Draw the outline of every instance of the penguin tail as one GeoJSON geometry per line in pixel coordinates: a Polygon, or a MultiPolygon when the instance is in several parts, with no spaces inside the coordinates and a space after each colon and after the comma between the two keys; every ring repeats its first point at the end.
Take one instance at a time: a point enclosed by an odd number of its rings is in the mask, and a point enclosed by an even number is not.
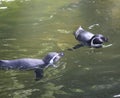
{"type": "Polygon", "coordinates": [[[85,30],[81,27],[83,26],[79,26],[78,30],[85,30]]]}
{"type": "Polygon", "coordinates": [[[84,30],[80,25],[79,27],[74,33],[75,38],[77,39],[77,38],[81,32],[81,31],[85,31],[84,30]]]}

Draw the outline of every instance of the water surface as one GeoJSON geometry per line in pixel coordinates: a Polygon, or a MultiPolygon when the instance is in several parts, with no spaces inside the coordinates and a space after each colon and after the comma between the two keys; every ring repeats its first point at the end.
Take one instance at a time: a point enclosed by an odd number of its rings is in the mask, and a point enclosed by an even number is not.
{"type": "Polygon", "coordinates": [[[65,57],[60,61],[64,63],[57,69],[51,68],[45,69],[45,75],[43,79],[38,82],[34,81],[34,71],[18,71],[12,70],[8,71],[0,70],[0,98],[62,98],[98,98],[114,98],[114,96],[120,94],[120,66],[119,62],[120,56],[119,48],[120,48],[119,42],[120,30],[120,1],[118,0],[71,0],[58,1],[54,0],[1,0],[0,3],[0,59],[6,59],[29,58],[27,57],[36,58],[41,58],[49,52],[54,51],[64,51],[65,57]],[[107,48],[99,49],[91,49],[87,47],[83,47],[74,51],[68,51],[67,49],[79,43],[74,39],[73,32],[81,25],[85,29],[90,31],[94,33],[101,33],[109,38],[109,43],[107,44],[112,44],[112,46],[107,48]]]}

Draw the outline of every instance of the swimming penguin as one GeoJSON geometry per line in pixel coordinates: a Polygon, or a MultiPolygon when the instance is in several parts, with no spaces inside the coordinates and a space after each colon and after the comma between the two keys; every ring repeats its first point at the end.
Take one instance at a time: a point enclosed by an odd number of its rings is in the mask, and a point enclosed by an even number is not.
{"type": "Polygon", "coordinates": [[[76,49],[82,46],[86,46],[84,45],[95,48],[99,48],[102,47],[104,42],[108,42],[108,39],[101,34],[94,34],[90,32],[86,31],[80,26],[74,34],[74,35],[76,39],[77,40],[81,42],[83,44],[79,44],[73,47],[73,49],[76,49]]]}
{"type": "Polygon", "coordinates": [[[3,69],[8,69],[6,70],[11,69],[26,70],[35,70],[36,78],[36,80],[38,80],[42,78],[43,76],[43,69],[49,66],[57,67],[58,66],[54,64],[57,63],[60,59],[64,55],[63,52],[58,53],[56,52],[51,52],[49,53],[42,59],[25,58],[12,60],[0,60],[0,68],[3,69]]]}

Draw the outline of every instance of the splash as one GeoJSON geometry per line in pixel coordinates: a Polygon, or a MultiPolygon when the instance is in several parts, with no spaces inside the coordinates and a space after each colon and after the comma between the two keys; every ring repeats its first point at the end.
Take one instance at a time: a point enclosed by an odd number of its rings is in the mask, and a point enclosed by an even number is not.
{"type": "Polygon", "coordinates": [[[0,7],[0,11],[1,10],[7,9],[7,7],[0,7]]]}
{"type": "Polygon", "coordinates": [[[56,30],[60,33],[67,34],[69,34],[71,32],[63,29],[61,29],[56,30]]]}
{"type": "Polygon", "coordinates": [[[0,1],[11,2],[16,0],[2,0],[0,1]]]}
{"type": "Polygon", "coordinates": [[[99,26],[99,24],[94,24],[92,25],[91,25],[87,28],[91,29],[96,26],[99,26]]]}
{"type": "Polygon", "coordinates": [[[120,94],[116,95],[112,96],[115,98],[120,98],[120,94]]]}
{"type": "Polygon", "coordinates": [[[111,44],[107,45],[102,45],[103,48],[111,47],[113,45],[111,44]]]}

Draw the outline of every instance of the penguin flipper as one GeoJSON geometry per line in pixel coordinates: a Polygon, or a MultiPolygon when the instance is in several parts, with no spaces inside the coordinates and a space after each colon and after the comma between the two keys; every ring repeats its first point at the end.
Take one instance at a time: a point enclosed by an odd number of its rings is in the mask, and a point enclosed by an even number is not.
{"type": "Polygon", "coordinates": [[[74,46],[73,49],[77,49],[84,46],[83,44],[78,44],[74,46]]]}
{"type": "Polygon", "coordinates": [[[37,69],[34,71],[36,76],[35,80],[37,81],[41,79],[42,77],[43,79],[43,72],[44,74],[43,69],[37,69]]]}
{"type": "Polygon", "coordinates": [[[80,48],[84,46],[84,44],[78,44],[74,46],[74,47],[66,49],[69,51],[74,51],[76,49],[80,48]]]}

